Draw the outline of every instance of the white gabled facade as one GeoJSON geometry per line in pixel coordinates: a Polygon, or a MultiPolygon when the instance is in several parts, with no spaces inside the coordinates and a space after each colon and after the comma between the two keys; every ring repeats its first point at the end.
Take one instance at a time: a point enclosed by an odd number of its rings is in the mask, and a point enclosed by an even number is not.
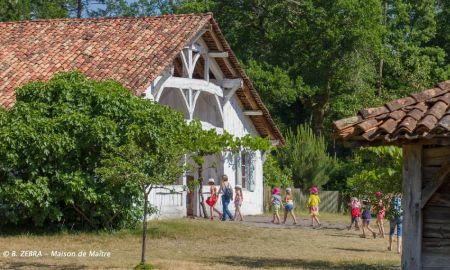
{"type": "MultiPolygon", "coordinates": [[[[157,77],[145,93],[145,97],[170,107],[184,114],[185,119],[189,121],[196,119],[200,120],[204,129],[214,129],[219,133],[227,132],[236,137],[241,137],[246,135],[259,136],[249,116],[259,111],[245,112],[235,93],[239,88],[243,87],[243,80],[226,78],[215,59],[229,57],[227,52],[209,51],[207,46],[201,37],[202,31],[194,41],[183,49],[178,58],[178,68],[176,62],[165,70],[161,75],[157,77]]],[[[219,185],[221,175],[226,174],[232,186],[239,184],[243,186],[244,201],[241,212],[246,215],[261,214],[263,210],[263,158],[260,152],[235,154],[229,153],[207,158],[203,170],[204,186],[203,190],[205,200],[209,195],[208,178],[214,178],[219,185]]],[[[149,201],[159,212],[151,218],[162,218],[183,217],[187,215],[200,215],[198,191],[190,193],[187,187],[189,179],[198,179],[198,174],[189,172],[175,185],[153,189],[149,197],[149,201]]],[[[220,199],[216,207],[221,208],[220,199]]],[[[234,205],[230,203],[230,208],[234,211],[234,205]]]]}

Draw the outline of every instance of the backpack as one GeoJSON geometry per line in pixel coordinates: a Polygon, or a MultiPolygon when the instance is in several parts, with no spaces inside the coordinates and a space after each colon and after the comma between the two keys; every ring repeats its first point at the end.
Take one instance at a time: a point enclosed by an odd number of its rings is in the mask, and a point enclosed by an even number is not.
{"type": "Polygon", "coordinates": [[[226,199],[233,200],[233,192],[231,186],[232,185],[227,184],[229,185],[225,186],[223,194],[223,197],[224,195],[226,199]]]}
{"type": "Polygon", "coordinates": [[[392,200],[392,205],[391,207],[393,216],[396,217],[401,217],[403,215],[403,211],[401,203],[401,198],[399,197],[394,197],[392,200]]]}

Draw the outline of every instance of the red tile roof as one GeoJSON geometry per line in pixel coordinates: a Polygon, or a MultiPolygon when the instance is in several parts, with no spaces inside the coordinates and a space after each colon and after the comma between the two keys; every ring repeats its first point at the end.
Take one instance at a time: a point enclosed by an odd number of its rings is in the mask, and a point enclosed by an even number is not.
{"type": "Polygon", "coordinates": [[[381,107],[364,109],[359,112],[357,116],[339,120],[334,122],[335,127],[339,138],[353,141],[395,143],[401,140],[412,140],[424,138],[439,137],[450,137],[450,80],[437,84],[436,87],[399,99],[390,102],[381,107]]]}
{"type": "Polygon", "coordinates": [[[76,69],[95,79],[115,79],[139,94],[145,91],[150,84],[185,46],[211,19],[211,15],[192,15],[128,18],[76,19],[41,20],[0,23],[0,106],[11,107],[15,102],[14,89],[27,82],[35,80],[49,80],[54,73],[76,69]]]}
{"type": "Polygon", "coordinates": [[[243,71],[213,18],[211,13],[157,16],[153,17],[83,19],[69,19],[41,20],[0,23],[0,106],[11,108],[15,102],[14,89],[30,81],[47,81],[57,72],[67,71],[77,69],[93,79],[113,79],[119,81],[126,87],[133,90],[136,95],[140,95],[149,87],[151,83],[167,66],[171,64],[182,49],[203,29],[208,27],[217,35],[220,44],[230,55],[229,60],[239,76],[244,79],[244,88],[239,96],[243,104],[253,104],[253,108],[245,108],[263,110],[263,117],[256,116],[251,119],[262,136],[270,136],[284,144],[284,139],[250,81],[243,71]]]}

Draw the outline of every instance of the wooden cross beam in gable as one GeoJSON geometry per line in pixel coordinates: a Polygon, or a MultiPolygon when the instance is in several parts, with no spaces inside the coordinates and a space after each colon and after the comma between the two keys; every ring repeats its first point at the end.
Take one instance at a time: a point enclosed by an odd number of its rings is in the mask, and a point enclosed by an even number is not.
{"type": "Polygon", "coordinates": [[[448,178],[450,173],[450,162],[447,162],[442,165],[441,169],[437,172],[432,181],[426,186],[425,187],[422,192],[421,204],[421,208],[423,208],[435,193],[445,182],[448,178]]]}

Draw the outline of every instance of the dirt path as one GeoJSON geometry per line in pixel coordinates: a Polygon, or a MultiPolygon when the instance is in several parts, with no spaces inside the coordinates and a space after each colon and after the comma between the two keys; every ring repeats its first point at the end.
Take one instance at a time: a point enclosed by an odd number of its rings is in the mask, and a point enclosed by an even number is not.
{"type": "MultiPolygon", "coordinates": [[[[303,217],[297,217],[297,224],[294,225],[292,219],[288,217],[286,224],[277,224],[271,223],[271,217],[265,216],[246,216],[243,224],[257,227],[270,228],[293,229],[313,229],[311,226],[311,220],[303,217]]],[[[340,223],[327,222],[326,220],[322,220],[321,223],[322,226],[319,228],[314,228],[315,230],[320,229],[326,229],[345,230],[347,225],[340,223]]]]}

